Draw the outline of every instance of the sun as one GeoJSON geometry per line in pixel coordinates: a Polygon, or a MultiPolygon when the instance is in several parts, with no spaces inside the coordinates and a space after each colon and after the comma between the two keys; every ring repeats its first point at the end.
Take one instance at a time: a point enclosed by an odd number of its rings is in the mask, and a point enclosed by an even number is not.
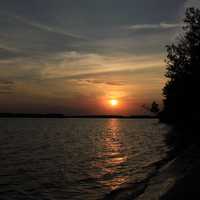
{"type": "Polygon", "coordinates": [[[112,99],[109,101],[110,105],[114,107],[118,105],[118,103],[119,103],[117,99],[112,99]]]}

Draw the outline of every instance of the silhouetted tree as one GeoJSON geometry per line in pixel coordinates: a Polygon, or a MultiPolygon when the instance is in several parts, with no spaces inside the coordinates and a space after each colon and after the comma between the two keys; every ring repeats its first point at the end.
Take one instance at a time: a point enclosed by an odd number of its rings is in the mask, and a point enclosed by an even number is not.
{"type": "Polygon", "coordinates": [[[163,90],[164,100],[164,108],[161,114],[161,118],[165,121],[176,123],[189,122],[193,122],[199,118],[200,112],[200,53],[200,10],[193,8],[188,8],[186,11],[186,15],[183,28],[184,34],[180,35],[176,43],[171,45],[167,46],[167,51],[168,53],[166,62],[167,64],[167,69],[166,76],[168,80],[163,90]]]}
{"type": "Polygon", "coordinates": [[[159,104],[157,104],[154,100],[151,106],[150,111],[155,114],[159,114],[157,113],[161,110],[159,108],[159,104]]]}

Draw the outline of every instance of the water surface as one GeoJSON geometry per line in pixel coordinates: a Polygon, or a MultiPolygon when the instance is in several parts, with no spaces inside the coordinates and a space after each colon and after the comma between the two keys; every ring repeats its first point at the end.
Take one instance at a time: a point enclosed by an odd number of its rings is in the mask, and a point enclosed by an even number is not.
{"type": "Polygon", "coordinates": [[[57,119],[6,119],[0,119],[0,200],[21,200],[25,199],[56,200],[68,199],[73,200],[94,200],[103,198],[107,193],[129,182],[133,183],[144,179],[151,170],[152,164],[164,158],[168,149],[164,141],[167,130],[166,126],[158,123],[157,119],[57,119]]]}

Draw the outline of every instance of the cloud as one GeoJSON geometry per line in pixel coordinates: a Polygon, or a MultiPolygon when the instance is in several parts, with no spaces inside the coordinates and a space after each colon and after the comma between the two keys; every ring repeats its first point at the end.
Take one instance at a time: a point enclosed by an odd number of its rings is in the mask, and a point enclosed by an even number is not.
{"type": "Polygon", "coordinates": [[[66,52],[59,55],[58,54],[56,60],[56,64],[51,63],[42,68],[40,72],[40,77],[45,80],[50,79],[60,79],[77,77],[81,77],[90,74],[92,75],[106,73],[110,73],[118,71],[130,70],[134,70],[142,68],[146,68],[154,66],[156,67],[159,66],[159,67],[163,66],[164,61],[161,55],[136,56],[130,54],[120,55],[107,55],[87,53],[70,52],[66,52]]]}
{"type": "MultiPolygon", "coordinates": [[[[98,80],[99,77],[99,79],[104,78],[106,79],[110,77],[125,77],[123,78],[129,77],[140,76],[144,76],[144,79],[150,75],[155,75],[159,77],[163,72],[164,74],[164,68],[161,66],[153,66],[149,67],[145,67],[137,69],[126,69],[106,71],[90,73],[86,73],[69,76],[63,77],[65,79],[80,80],[84,80],[91,83],[108,83],[112,84],[114,82],[111,81],[106,81],[98,80]],[[96,79],[91,79],[94,78],[96,79]]],[[[121,81],[117,81],[119,82],[118,84],[121,85],[122,85],[123,82],[121,81]]],[[[116,81],[116,84],[117,86],[117,82],[116,81]]],[[[113,84],[114,85],[115,83],[113,84]]]]}
{"type": "Polygon", "coordinates": [[[7,60],[15,58],[24,57],[26,56],[26,54],[17,50],[17,49],[12,48],[2,47],[0,45],[0,60],[7,60]]]}
{"type": "Polygon", "coordinates": [[[134,31],[139,30],[154,29],[169,29],[182,27],[182,24],[175,23],[171,24],[173,23],[167,23],[161,22],[163,23],[155,24],[138,24],[127,26],[126,29],[131,30],[136,30],[134,31]]]}
{"type": "MultiPolygon", "coordinates": [[[[21,0],[20,2],[11,0],[7,0],[1,3],[0,12],[0,79],[0,90],[2,94],[14,93],[18,98],[19,102],[26,102],[29,110],[34,104],[39,105],[42,101],[44,106],[49,105],[62,104],[64,109],[67,104],[65,100],[69,98],[78,100],[85,95],[93,97],[91,98],[104,96],[111,92],[117,93],[122,93],[127,96],[133,95],[137,98],[141,97],[143,92],[147,96],[157,88],[155,96],[161,92],[161,86],[160,81],[163,77],[164,64],[163,59],[164,46],[169,43],[171,37],[180,25],[175,23],[177,21],[177,11],[180,6],[183,7],[183,0],[175,0],[164,1],[156,0],[152,1],[140,0],[126,0],[122,1],[110,0],[103,0],[99,1],[89,0],[65,1],[67,0],[21,0]],[[10,82],[5,80],[14,80],[10,82]]],[[[16,97],[14,103],[12,98],[6,98],[5,94],[5,102],[10,101],[18,106],[16,97]]],[[[1,102],[1,107],[6,107],[1,102]]],[[[2,102],[3,94],[0,99],[2,102]]],[[[21,103],[22,107],[25,103],[21,103]]]]}
{"type": "Polygon", "coordinates": [[[79,81],[84,82],[91,84],[104,84],[114,86],[121,86],[125,84],[126,83],[124,83],[121,81],[109,81],[94,79],[83,79],[82,81],[82,79],[79,81]]]}
{"type": "Polygon", "coordinates": [[[14,85],[15,83],[14,82],[10,80],[0,79],[0,94],[9,94],[13,93],[14,85]]]}
{"type": "Polygon", "coordinates": [[[13,85],[14,83],[14,82],[10,80],[0,79],[0,84],[9,85],[13,85]]]}
{"type": "Polygon", "coordinates": [[[76,34],[69,33],[54,26],[42,24],[42,23],[30,20],[16,15],[4,13],[0,12],[0,43],[1,43],[0,47],[1,59],[3,59],[20,56],[29,57],[34,57],[43,56],[44,60],[49,56],[53,57],[52,54],[56,54],[60,52],[77,50],[81,51],[86,45],[88,41],[86,38],[76,34]],[[13,49],[17,49],[17,51],[13,51],[13,49]]]}
{"type": "Polygon", "coordinates": [[[32,27],[33,28],[38,29],[42,31],[45,31],[54,33],[59,34],[64,36],[69,37],[72,39],[84,40],[88,40],[86,38],[75,34],[66,32],[55,27],[50,26],[46,25],[33,21],[26,19],[23,17],[17,15],[13,15],[8,13],[2,12],[0,12],[0,16],[1,15],[4,17],[10,18],[10,20],[12,20],[16,22],[25,24],[32,27]]]}
{"type": "Polygon", "coordinates": [[[193,7],[200,8],[200,1],[198,0],[187,0],[185,3],[184,7],[186,8],[189,7],[193,7]]]}

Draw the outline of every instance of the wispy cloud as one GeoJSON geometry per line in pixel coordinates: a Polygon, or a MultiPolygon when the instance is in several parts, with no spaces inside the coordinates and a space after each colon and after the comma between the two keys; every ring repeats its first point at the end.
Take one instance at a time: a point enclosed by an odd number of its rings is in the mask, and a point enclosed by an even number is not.
{"type": "Polygon", "coordinates": [[[83,79],[79,80],[82,82],[83,81],[90,84],[104,84],[114,86],[121,86],[125,84],[121,81],[110,81],[95,79],[84,79],[82,80],[83,79]]]}
{"type": "Polygon", "coordinates": [[[167,23],[161,22],[163,23],[155,24],[138,24],[127,26],[126,25],[126,29],[131,30],[138,30],[153,29],[169,29],[182,27],[182,24],[176,23],[167,23]]]}
{"type": "Polygon", "coordinates": [[[111,73],[115,71],[138,69],[151,67],[153,66],[160,67],[164,65],[163,59],[161,55],[136,56],[131,54],[123,55],[112,55],[112,56],[97,54],[92,54],[73,52],[65,52],[64,54],[58,55],[57,59],[60,59],[60,62],[56,64],[47,64],[46,67],[43,67],[40,72],[41,79],[55,79],[71,77],[71,78],[76,77],[83,76],[89,74],[93,75],[96,74],[107,73],[111,73]]]}
{"type": "Polygon", "coordinates": [[[144,67],[136,69],[130,69],[112,70],[108,71],[96,72],[86,73],[68,76],[62,77],[62,79],[76,80],[81,81],[79,80],[85,81],[91,83],[104,83],[112,85],[121,85],[124,83],[120,80],[119,82],[119,80],[115,82],[106,80],[110,77],[120,77],[137,76],[144,76],[143,78],[145,79],[145,76],[151,75],[159,76],[164,73],[164,68],[163,68],[160,66],[147,66],[149,67],[144,67]],[[105,80],[102,82],[103,78],[105,80]]]}
{"type": "Polygon", "coordinates": [[[8,14],[10,13],[1,12],[0,15],[3,15],[1,16],[7,17],[11,19],[25,24],[32,27],[33,28],[40,29],[38,30],[45,31],[58,34],[68,37],[70,37],[74,39],[85,40],[89,40],[85,38],[87,37],[85,37],[75,34],[67,32],[66,32],[63,30],[61,30],[56,27],[54,27],[43,24],[33,21],[29,20],[30,19],[25,19],[25,18],[18,15],[8,14]]]}

